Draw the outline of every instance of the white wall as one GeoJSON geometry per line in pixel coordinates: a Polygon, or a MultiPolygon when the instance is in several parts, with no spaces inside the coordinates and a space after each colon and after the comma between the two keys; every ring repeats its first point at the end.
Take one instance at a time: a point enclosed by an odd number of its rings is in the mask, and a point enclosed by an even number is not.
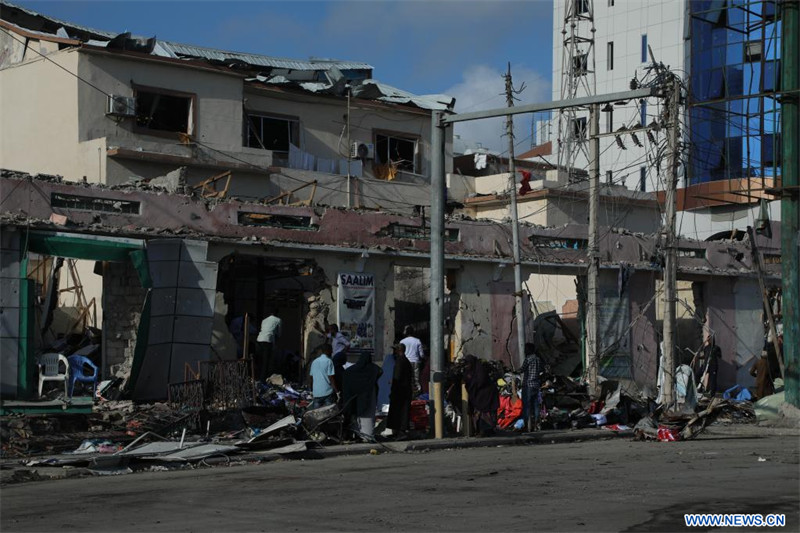
{"type": "MultiPolygon", "coordinates": [[[[84,175],[81,162],[77,154],[78,130],[77,79],[58,67],[60,66],[71,72],[76,72],[79,56],[76,51],[65,51],[49,53],[49,61],[40,57],[24,63],[4,67],[0,72],[0,167],[34,173],[68,175],[78,180],[84,175]]],[[[35,41],[30,46],[39,46],[35,41]]]]}
{"type": "MultiPolygon", "coordinates": [[[[603,94],[630,90],[630,81],[636,75],[641,79],[644,74],[643,68],[651,61],[641,62],[641,38],[644,33],[656,59],[673,69],[685,70],[684,36],[686,29],[686,0],[615,0],[611,7],[608,0],[594,0],[595,46],[595,94],[603,94]],[[607,45],[610,41],[614,43],[613,70],[608,70],[607,45]]],[[[635,189],[639,187],[641,166],[648,166],[646,155],[650,144],[645,134],[638,134],[645,147],[638,148],[629,136],[623,137],[626,151],[610,146],[616,142],[613,137],[601,138],[601,180],[606,181],[606,171],[612,171],[614,182],[635,189]]],[[[554,0],[553,37],[553,100],[561,99],[563,40],[564,13],[568,0],[554,0]]],[[[631,127],[639,123],[640,112],[637,102],[629,102],[624,106],[614,106],[612,129],[616,130],[623,125],[631,127]]],[[[659,112],[659,99],[652,98],[647,101],[647,123],[652,122],[659,112]]],[[[645,190],[652,191],[659,188],[655,171],[647,170],[645,190]]],[[[607,113],[600,113],[600,133],[607,133],[607,113]]],[[[585,169],[588,165],[585,157],[579,157],[576,166],[585,169]]],[[[554,141],[557,137],[558,123],[556,118],[553,125],[554,141]]]]}

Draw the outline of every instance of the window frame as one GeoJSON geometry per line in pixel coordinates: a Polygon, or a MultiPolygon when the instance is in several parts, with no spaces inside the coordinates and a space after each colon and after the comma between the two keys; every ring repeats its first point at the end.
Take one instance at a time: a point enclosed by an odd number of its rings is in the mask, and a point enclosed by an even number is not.
{"type": "Polygon", "coordinates": [[[134,104],[136,108],[133,123],[133,129],[134,133],[160,137],[173,138],[177,135],[186,135],[191,138],[195,137],[199,127],[197,114],[197,94],[193,93],[139,84],[135,83],[130,83],[133,91],[134,104]],[[138,101],[140,92],[152,93],[162,95],[189,99],[190,105],[188,116],[187,132],[179,132],[154,129],[144,126],[138,124],[138,101]]]}
{"type": "Polygon", "coordinates": [[[641,63],[648,63],[648,35],[645,33],[641,35],[641,63]]]}
{"type": "Polygon", "coordinates": [[[388,152],[390,143],[389,139],[394,138],[402,140],[414,142],[414,152],[413,170],[398,167],[398,172],[402,172],[417,175],[422,175],[421,170],[421,136],[417,134],[389,130],[377,129],[373,129],[373,140],[375,153],[374,164],[379,165],[385,165],[392,161],[388,152]],[[381,163],[378,160],[379,155],[378,148],[378,136],[387,137],[387,162],[381,163]]]}
{"type": "Polygon", "coordinates": [[[607,71],[614,71],[614,41],[607,41],[607,71]]]}
{"type": "MultiPolygon", "coordinates": [[[[258,137],[262,144],[261,146],[251,146],[249,143],[249,134],[251,123],[251,117],[284,121],[288,123],[295,123],[297,132],[297,142],[296,146],[301,149],[301,140],[302,122],[298,116],[288,115],[256,110],[249,110],[245,109],[243,113],[244,116],[242,138],[242,146],[245,148],[270,151],[274,154],[286,154],[287,159],[289,154],[288,146],[286,151],[280,150],[276,150],[263,146],[263,122],[261,125],[261,135],[258,137]]],[[[289,131],[289,144],[293,144],[291,137],[291,128],[289,131]]]]}

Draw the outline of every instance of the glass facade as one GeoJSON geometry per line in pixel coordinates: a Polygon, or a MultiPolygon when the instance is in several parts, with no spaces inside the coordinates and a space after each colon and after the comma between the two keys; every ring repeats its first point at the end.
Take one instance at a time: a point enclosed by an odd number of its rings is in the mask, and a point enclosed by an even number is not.
{"type": "Polygon", "coordinates": [[[774,0],[697,0],[689,2],[691,18],[689,106],[690,163],[687,185],[719,180],[743,178],[771,178],[780,175],[780,105],[774,93],[779,84],[781,24],[777,17],[779,11],[774,0]]]}

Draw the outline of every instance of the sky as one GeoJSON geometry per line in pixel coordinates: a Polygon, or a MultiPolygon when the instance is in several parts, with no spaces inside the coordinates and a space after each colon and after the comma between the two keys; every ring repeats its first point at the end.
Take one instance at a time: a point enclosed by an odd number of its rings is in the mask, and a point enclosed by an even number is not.
{"type": "MultiPolygon", "coordinates": [[[[456,111],[460,113],[504,106],[502,75],[510,61],[515,86],[526,85],[516,104],[551,100],[552,46],[552,0],[465,0],[265,1],[54,1],[10,1],[43,14],[82,25],[113,32],[130,31],[134,34],[214,48],[301,59],[319,57],[364,61],[372,65],[375,79],[417,94],[447,94],[456,98],[456,111]]],[[[496,151],[506,150],[508,143],[501,118],[458,125],[454,133],[496,151]]],[[[518,153],[530,147],[530,116],[517,118],[515,126],[518,153]]]]}

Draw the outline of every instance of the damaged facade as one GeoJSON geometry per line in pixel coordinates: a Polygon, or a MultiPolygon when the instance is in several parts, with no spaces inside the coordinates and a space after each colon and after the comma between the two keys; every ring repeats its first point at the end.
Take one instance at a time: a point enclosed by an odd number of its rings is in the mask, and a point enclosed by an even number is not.
{"type": "MultiPolygon", "coordinates": [[[[305,356],[323,337],[312,324],[336,320],[338,272],[368,273],[375,279],[374,350],[378,359],[387,352],[403,325],[395,322],[398,268],[427,268],[430,242],[424,217],[318,207],[269,206],[235,200],[221,202],[185,195],[78,185],[5,171],[0,182],[0,191],[11,207],[3,213],[4,279],[30,284],[20,267],[31,253],[81,254],[81,258],[100,261],[111,275],[103,277],[105,299],[115,304],[104,320],[103,329],[136,331],[135,339],[117,339],[104,334],[103,369],[132,367],[129,376],[135,397],[150,399],[164,397],[169,383],[185,381],[188,369],[197,369],[197,362],[236,357],[234,352],[215,352],[216,314],[246,311],[261,314],[268,301],[285,310],[287,330],[284,349],[305,356]],[[52,198],[80,195],[113,203],[136,202],[136,214],[53,207],[52,198]],[[67,217],[67,225],[55,227],[50,220],[53,213],[67,217]],[[254,225],[244,215],[268,220],[272,223],[254,225]],[[143,250],[146,260],[136,259],[143,250]]],[[[447,223],[448,344],[456,355],[475,353],[518,367],[520,359],[512,344],[504,341],[512,335],[513,282],[510,267],[511,253],[506,224],[454,218],[447,223]]],[[[643,385],[652,384],[656,373],[655,281],[661,272],[652,255],[657,245],[655,237],[618,230],[606,233],[600,244],[604,259],[601,283],[604,305],[608,308],[607,327],[614,332],[620,318],[642,315],[630,328],[617,329],[608,359],[609,374],[643,385]]],[[[681,249],[694,251],[681,257],[680,278],[701,282],[709,318],[735,307],[732,292],[757,283],[745,243],[684,241],[681,249]]],[[[553,244],[566,240],[579,243],[586,240],[586,226],[544,228],[521,226],[524,273],[585,276],[585,250],[553,244]]],[[[35,320],[36,305],[22,293],[9,295],[17,305],[19,322],[4,320],[4,336],[15,339],[4,352],[3,393],[12,396],[28,390],[33,371],[33,333],[20,330],[20,323],[35,320]]],[[[720,382],[734,382],[738,368],[735,357],[739,347],[733,344],[720,372],[720,382]]],[[[760,316],[760,309],[751,309],[751,321],[760,316]]],[[[746,321],[747,309],[737,309],[746,321]]]]}
{"type": "MultiPolygon", "coordinates": [[[[279,308],[286,332],[277,349],[305,360],[323,337],[318,328],[342,320],[341,273],[366,274],[374,281],[374,311],[369,336],[376,361],[381,361],[405,325],[412,322],[426,343],[430,237],[429,205],[431,112],[452,109],[455,102],[445,96],[416,96],[372,80],[372,66],[356,62],[324,60],[300,61],[222,51],[89,30],[3,3],[0,69],[3,153],[2,198],[2,396],[28,397],[35,379],[35,356],[48,344],[42,324],[50,312],[43,282],[37,285],[31,264],[53,256],[79,261],[85,292],[100,302],[101,345],[95,356],[103,378],[121,377],[134,399],[147,400],[165,398],[169,385],[190,380],[203,362],[235,359],[238,354],[227,324],[245,314],[258,321],[270,307],[279,308]],[[47,146],[46,154],[29,147],[47,146]]],[[[521,357],[514,342],[512,257],[504,194],[506,174],[455,172],[448,156],[448,197],[455,210],[446,225],[446,346],[452,359],[470,353],[518,368],[521,357]]],[[[609,189],[604,196],[605,207],[624,207],[624,217],[608,209],[602,223],[601,327],[606,336],[602,374],[644,387],[655,385],[658,363],[657,285],[661,276],[658,204],[651,194],[609,189]]],[[[523,273],[528,280],[534,318],[549,310],[571,317],[567,327],[581,344],[580,292],[586,273],[586,194],[580,185],[565,189],[559,170],[532,167],[532,192],[520,197],[523,273]]],[[[692,291],[692,306],[714,330],[761,327],[760,292],[747,241],[700,242],[682,240],[679,276],[692,291]]],[[[762,332],[719,336],[723,351],[719,384],[748,383],[743,371],[760,352],[762,332]]],[[[778,228],[770,239],[758,237],[764,254],[777,254],[778,228]]],[[[565,373],[581,372],[580,356],[564,365],[565,373]]],[[[767,263],[767,278],[775,281],[780,266],[767,263]]]]}

